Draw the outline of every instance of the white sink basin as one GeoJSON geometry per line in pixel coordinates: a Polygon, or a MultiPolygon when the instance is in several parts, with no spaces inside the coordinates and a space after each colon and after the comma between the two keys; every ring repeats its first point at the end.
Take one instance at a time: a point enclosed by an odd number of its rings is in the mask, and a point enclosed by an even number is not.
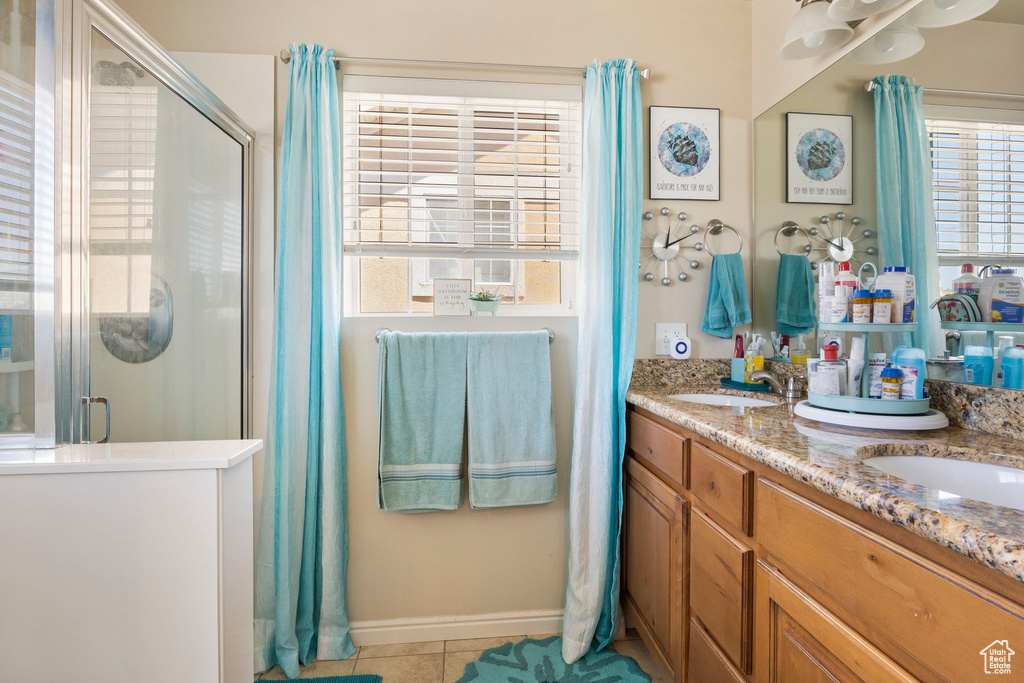
{"type": "Polygon", "coordinates": [[[1024,511],[1024,470],[992,464],[925,456],[882,456],[869,458],[863,462],[890,475],[946,493],[1024,511]]]}
{"type": "Polygon", "coordinates": [[[737,407],[765,407],[779,405],[773,402],[741,396],[730,395],[726,394],[712,394],[690,393],[688,394],[678,394],[668,396],[670,398],[707,405],[737,407]]]}

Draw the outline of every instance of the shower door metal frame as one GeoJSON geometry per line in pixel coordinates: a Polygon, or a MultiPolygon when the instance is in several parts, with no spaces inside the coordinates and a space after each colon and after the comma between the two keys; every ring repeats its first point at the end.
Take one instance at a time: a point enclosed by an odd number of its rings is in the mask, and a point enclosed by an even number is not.
{"type": "MultiPolygon", "coordinates": [[[[67,28],[63,44],[57,46],[57,62],[63,70],[63,98],[73,106],[65,107],[63,132],[68,144],[63,148],[67,161],[63,166],[69,199],[60,230],[62,260],[59,266],[58,288],[61,305],[57,333],[57,443],[79,443],[89,436],[89,410],[82,398],[89,396],[90,379],[89,204],[89,134],[90,126],[89,97],[91,74],[91,41],[95,30],[239,144],[242,150],[242,294],[241,384],[242,392],[241,438],[249,437],[252,427],[252,282],[253,260],[252,239],[254,134],[236,114],[115,4],[107,0],[52,0],[62,7],[61,18],[67,28]]],[[[113,424],[116,433],[116,404],[113,424]]]]}

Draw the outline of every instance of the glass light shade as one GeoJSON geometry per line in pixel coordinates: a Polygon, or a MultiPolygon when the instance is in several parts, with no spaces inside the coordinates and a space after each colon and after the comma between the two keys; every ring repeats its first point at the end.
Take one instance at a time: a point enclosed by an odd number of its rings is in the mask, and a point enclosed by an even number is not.
{"type": "Polygon", "coordinates": [[[847,43],[853,37],[853,29],[843,22],[832,19],[828,16],[828,3],[823,0],[817,0],[801,7],[791,21],[787,29],[783,44],[779,51],[780,58],[790,60],[802,59],[829,53],[847,43]]]}
{"type": "Polygon", "coordinates": [[[910,11],[907,15],[908,20],[916,26],[928,28],[934,28],[950,26],[968,21],[976,18],[993,8],[1000,0],[925,0],[922,4],[910,11]]]}
{"type": "Polygon", "coordinates": [[[832,0],[827,11],[828,16],[835,20],[846,22],[855,21],[884,12],[904,4],[907,0],[832,0]]]}
{"type": "Polygon", "coordinates": [[[877,64],[887,64],[901,61],[910,57],[919,52],[925,46],[925,40],[913,25],[901,24],[884,29],[850,52],[847,58],[855,63],[868,65],[877,64]]]}

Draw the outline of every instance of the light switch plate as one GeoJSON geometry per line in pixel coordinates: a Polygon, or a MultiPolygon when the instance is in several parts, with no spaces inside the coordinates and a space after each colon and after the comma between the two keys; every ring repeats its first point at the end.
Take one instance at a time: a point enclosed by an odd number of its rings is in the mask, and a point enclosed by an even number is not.
{"type": "Polygon", "coordinates": [[[677,338],[682,338],[687,336],[687,323],[656,323],[655,350],[656,355],[670,355],[670,349],[672,341],[677,338]]]}

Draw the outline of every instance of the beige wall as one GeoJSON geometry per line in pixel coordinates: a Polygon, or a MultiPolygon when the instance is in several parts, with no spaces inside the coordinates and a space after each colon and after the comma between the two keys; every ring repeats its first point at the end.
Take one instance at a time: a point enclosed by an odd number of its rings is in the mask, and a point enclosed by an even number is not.
{"type": "MultiPolygon", "coordinates": [[[[561,609],[566,576],[568,478],[575,368],[576,318],[415,319],[385,318],[346,318],[342,341],[349,471],[351,618],[358,621],[561,609]],[[450,329],[537,329],[547,324],[559,334],[552,348],[561,494],[555,503],[534,508],[409,515],[379,512],[375,505],[376,418],[374,330],[381,326],[412,331],[450,329]]],[[[687,211],[695,222],[719,217],[750,236],[750,187],[751,35],[750,3],[745,0],[657,0],[638,6],[608,0],[549,2],[530,0],[501,4],[476,0],[368,2],[305,0],[283,4],[275,0],[181,0],[170,4],[148,0],[121,0],[122,7],[170,50],[275,54],[292,41],[321,43],[353,56],[585,66],[595,58],[630,57],[653,70],[653,78],[642,83],[644,104],[714,107],[722,109],[722,200],[718,202],[670,202],[645,200],[644,207],[687,211]]],[[[707,283],[706,268],[688,282],[667,288],[641,282],[637,356],[652,356],[654,322],[688,322],[699,356],[724,356],[731,350],[728,342],[716,342],[698,332],[707,283]]],[[[286,100],[287,67],[277,63],[277,120],[279,136],[286,100]]],[[[487,72],[481,78],[518,77],[487,72]]]]}
{"type": "MultiPolygon", "coordinates": [[[[859,215],[864,219],[863,227],[877,232],[873,95],[864,89],[865,82],[881,74],[900,74],[914,77],[918,84],[929,88],[1015,94],[1024,94],[1024,71],[1006,68],[1001,65],[1024,64],[1024,25],[972,21],[952,27],[921,30],[927,44],[917,55],[898,63],[886,65],[861,65],[842,59],[754,120],[755,150],[755,182],[754,329],[766,335],[775,325],[775,286],[779,259],[773,245],[774,234],[785,220],[793,220],[806,228],[813,226],[821,215],[844,211],[850,216],[859,215]],[[785,114],[792,111],[854,115],[854,205],[848,206],[785,203],[785,114]]],[[[924,93],[926,103],[1020,109],[1020,104],[1007,99],[924,93]]],[[[877,256],[857,255],[858,260],[867,259],[881,265],[877,256]]],[[[878,244],[876,239],[857,243],[859,248],[878,244]]]]}

